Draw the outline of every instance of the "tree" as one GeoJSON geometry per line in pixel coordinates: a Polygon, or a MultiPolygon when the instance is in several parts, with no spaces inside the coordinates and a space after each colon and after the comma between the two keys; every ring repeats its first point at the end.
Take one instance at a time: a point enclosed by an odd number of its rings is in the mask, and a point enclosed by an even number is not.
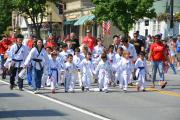
{"type": "Polygon", "coordinates": [[[46,5],[47,1],[54,2],[54,3],[58,1],[59,0],[12,0],[13,6],[16,11],[18,11],[18,13],[24,16],[26,20],[27,20],[29,17],[32,22],[33,28],[35,29],[36,35],[36,36],[40,38],[40,31],[42,23],[44,18],[47,14],[46,9],[46,5]]]}
{"type": "Polygon", "coordinates": [[[0,0],[0,34],[4,32],[5,30],[6,32],[6,28],[11,25],[11,21],[12,17],[11,18],[12,14],[11,16],[12,9],[12,5],[10,1],[11,0],[0,0]]]}
{"type": "Polygon", "coordinates": [[[145,17],[151,18],[156,16],[155,10],[152,8],[154,0],[90,0],[96,5],[94,10],[93,13],[96,17],[98,22],[102,23],[102,21],[105,21],[110,20],[118,29],[126,34],[130,31],[133,26],[133,25],[137,20],[142,19],[145,17]]]}

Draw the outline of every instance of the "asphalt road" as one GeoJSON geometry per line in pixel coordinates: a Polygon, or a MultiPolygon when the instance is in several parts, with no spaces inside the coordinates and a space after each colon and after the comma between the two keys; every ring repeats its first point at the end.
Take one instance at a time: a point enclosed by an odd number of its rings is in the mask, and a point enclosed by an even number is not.
{"type": "MultiPolygon", "coordinates": [[[[147,92],[136,92],[136,89],[132,87],[128,89],[128,93],[125,93],[117,87],[111,87],[109,93],[99,92],[94,92],[92,88],[90,92],[86,92],[82,93],[77,85],[76,88],[75,93],[64,93],[64,89],[62,87],[58,88],[57,93],[55,94],[51,94],[48,88],[41,90],[41,92],[38,96],[33,94],[28,87],[25,87],[27,90],[21,92],[17,90],[9,91],[9,85],[5,84],[4,82],[0,82],[0,119],[7,119],[11,120],[15,119],[22,120],[47,120],[82,120],[96,120],[100,119],[105,120],[105,119],[120,120],[180,120],[180,74],[174,75],[170,73],[166,75],[166,79],[168,82],[168,86],[164,89],[162,91],[158,85],[155,89],[150,88],[150,84],[151,83],[147,82],[147,92]]],[[[93,87],[96,88],[95,84],[93,87]]]]}

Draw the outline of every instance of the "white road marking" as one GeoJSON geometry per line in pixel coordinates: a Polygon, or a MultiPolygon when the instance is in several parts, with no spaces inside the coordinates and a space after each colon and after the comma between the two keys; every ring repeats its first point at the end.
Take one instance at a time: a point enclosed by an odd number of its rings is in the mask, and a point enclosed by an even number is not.
{"type": "MultiPolygon", "coordinates": [[[[35,94],[31,91],[24,88],[24,92],[25,91],[29,93],[40,97],[53,102],[61,105],[66,107],[80,112],[86,114],[90,116],[92,116],[101,120],[110,120],[112,119],[108,118],[105,117],[92,112],[85,110],[81,108],[79,108],[70,104],[68,104],[59,100],[54,99],[40,94],[35,94]]],[[[5,83],[3,84],[8,84],[10,83],[0,80],[0,82],[5,83]]]]}

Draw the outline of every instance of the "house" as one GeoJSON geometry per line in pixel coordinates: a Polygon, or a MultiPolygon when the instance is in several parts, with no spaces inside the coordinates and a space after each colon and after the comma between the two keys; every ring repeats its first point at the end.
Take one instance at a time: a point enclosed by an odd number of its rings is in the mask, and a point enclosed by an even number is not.
{"type": "MultiPolygon", "coordinates": [[[[129,33],[132,38],[133,36],[134,31],[139,31],[141,35],[145,36],[150,35],[154,35],[158,33],[160,33],[162,34],[162,38],[165,38],[169,36],[175,35],[179,35],[180,33],[180,22],[176,21],[174,21],[173,34],[170,28],[170,19],[169,21],[168,16],[159,20],[158,17],[162,17],[162,15],[169,11],[168,9],[170,4],[170,0],[161,0],[154,2],[153,8],[154,7],[157,14],[157,18],[152,19],[146,18],[138,20],[131,31],[129,33]]],[[[174,14],[180,12],[180,1],[178,0],[174,0],[174,14]]]]}

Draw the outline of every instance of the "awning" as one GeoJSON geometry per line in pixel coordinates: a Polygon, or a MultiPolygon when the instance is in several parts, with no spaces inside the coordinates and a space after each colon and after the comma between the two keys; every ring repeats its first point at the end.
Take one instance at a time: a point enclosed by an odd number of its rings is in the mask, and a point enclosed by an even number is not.
{"type": "Polygon", "coordinates": [[[84,16],[82,17],[74,23],[75,26],[80,25],[82,25],[88,21],[90,21],[94,19],[96,17],[93,15],[87,15],[89,16],[84,16]]]}
{"type": "Polygon", "coordinates": [[[68,25],[72,24],[72,25],[78,20],[66,20],[65,22],[64,20],[64,25],[68,25]]]}

